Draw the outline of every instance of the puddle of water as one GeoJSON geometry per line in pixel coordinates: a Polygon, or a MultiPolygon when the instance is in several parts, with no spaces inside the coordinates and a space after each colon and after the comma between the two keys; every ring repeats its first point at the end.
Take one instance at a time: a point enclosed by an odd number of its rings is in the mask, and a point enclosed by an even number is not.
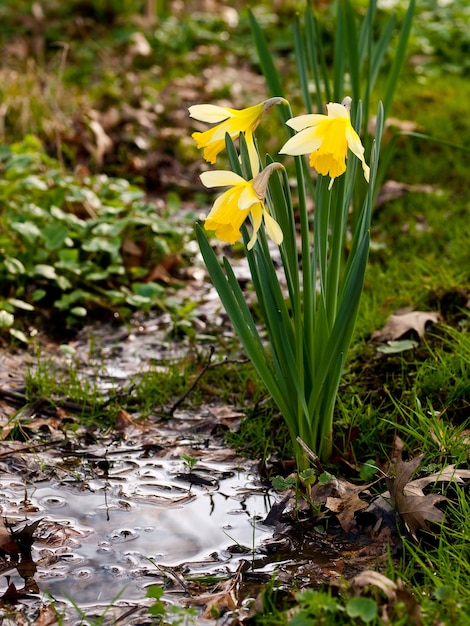
{"type": "MultiPolygon", "coordinates": [[[[109,475],[80,481],[42,482],[31,488],[8,476],[0,476],[0,503],[2,514],[20,525],[18,513],[25,505],[25,491],[27,492],[28,524],[41,519],[35,534],[38,538],[33,544],[32,557],[37,566],[35,579],[41,592],[46,592],[56,599],[70,598],[80,606],[110,602],[121,592],[120,600],[142,600],[147,586],[166,582],[173,577],[173,585],[178,587],[178,572],[205,569],[220,573],[235,571],[241,558],[249,560],[256,551],[261,541],[271,535],[272,529],[261,524],[274,500],[257,482],[256,476],[230,465],[203,463],[192,471],[207,484],[199,485],[190,484],[179,460],[148,458],[140,451],[127,451],[123,445],[120,450],[108,451],[106,458],[110,464],[109,475]],[[243,546],[248,551],[237,554],[239,546],[243,546]]],[[[22,580],[12,575],[12,581],[21,589],[22,580]]]]}

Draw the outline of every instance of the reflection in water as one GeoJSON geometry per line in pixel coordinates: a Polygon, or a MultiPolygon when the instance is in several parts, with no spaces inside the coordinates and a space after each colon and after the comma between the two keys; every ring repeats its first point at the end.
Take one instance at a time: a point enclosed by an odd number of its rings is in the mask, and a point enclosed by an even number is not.
{"type": "MultiPolygon", "coordinates": [[[[218,464],[204,464],[194,470],[195,480],[181,480],[181,461],[143,458],[140,452],[127,452],[118,454],[108,453],[110,468],[105,476],[84,482],[39,484],[29,497],[33,513],[27,517],[29,523],[38,521],[29,559],[24,558],[17,565],[17,570],[31,590],[46,592],[56,599],[68,597],[81,606],[98,602],[110,602],[122,591],[121,599],[142,599],[148,585],[168,581],[168,572],[184,568],[186,572],[203,564],[215,571],[228,570],[235,571],[240,559],[235,553],[255,550],[260,541],[268,536],[270,529],[262,527],[257,520],[265,517],[271,504],[264,489],[257,486],[249,475],[218,464]],[[232,543],[245,550],[226,550],[232,543]]],[[[24,496],[24,485],[18,482],[3,481],[0,475],[0,501],[3,506],[3,516],[19,512],[15,506],[24,496]]]]}

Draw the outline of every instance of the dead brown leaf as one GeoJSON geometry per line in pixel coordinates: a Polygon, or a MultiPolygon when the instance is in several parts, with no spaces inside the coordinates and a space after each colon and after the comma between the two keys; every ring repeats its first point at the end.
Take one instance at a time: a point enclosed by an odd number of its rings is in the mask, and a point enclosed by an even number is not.
{"type": "Polygon", "coordinates": [[[371,341],[378,342],[386,342],[392,340],[397,340],[401,338],[409,332],[414,331],[422,339],[428,326],[438,323],[440,319],[438,312],[430,312],[412,311],[405,309],[403,310],[398,310],[390,316],[384,327],[380,330],[372,332],[371,341]]]}
{"type": "MultiPolygon", "coordinates": [[[[392,127],[399,130],[403,132],[411,132],[416,130],[418,126],[416,122],[411,120],[402,120],[397,118],[389,117],[386,121],[385,126],[386,130],[392,127]]],[[[368,132],[372,135],[376,134],[375,133],[377,119],[375,115],[369,119],[368,128],[368,132]]]]}
{"type": "Polygon", "coordinates": [[[373,570],[364,570],[354,577],[351,581],[351,586],[356,595],[360,595],[363,589],[371,585],[379,588],[386,596],[389,602],[395,602],[396,598],[396,593],[397,587],[396,583],[391,580],[384,575],[373,570]]]}
{"type": "Polygon", "coordinates": [[[3,521],[0,518],[0,550],[10,555],[15,556],[19,556],[19,547],[17,543],[10,532],[6,527],[3,521]]]}
{"type": "Polygon", "coordinates": [[[428,521],[442,523],[444,513],[433,505],[446,499],[443,495],[433,494],[424,495],[421,489],[416,490],[410,480],[412,476],[422,462],[423,454],[408,461],[404,461],[401,457],[397,458],[395,462],[395,468],[396,474],[395,478],[390,478],[386,480],[389,487],[391,504],[400,514],[409,532],[414,539],[417,539],[416,532],[419,529],[429,529],[428,521]]]}
{"type": "Polygon", "coordinates": [[[357,491],[344,498],[336,498],[328,497],[326,503],[326,507],[331,511],[336,513],[336,516],[342,528],[345,532],[349,532],[356,524],[355,513],[360,510],[367,508],[368,504],[362,500],[360,498],[357,491]]]}
{"type": "Polygon", "coordinates": [[[324,501],[326,508],[332,512],[336,513],[337,518],[342,528],[345,532],[349,532],[356,524],[355,513],[367,507],[368,503],[362,500],[358,495],[370,488],[370,484],[357,486],[343,479],[334,478],[324,485],[316,484],[312,487],[311,497],[312,501],[319,503],[324,501]]]}
{"type": "Polygon", "coordinates": [[[112,140],[106,132],[96,116],[94,111],[90,111],[88,123],[88,127],[92,131],[94,138],[94,145],[89,145],[88,148],[90,152],[93,156],[98,166],[102,165],[105,155],[113,149],[114,145],[112,140]]]}
{"type": "Polygon", "coordinates": [[[56,610],[50,605],[44,605],[40,607],[38,615],[34,622],[34,626],[55,626],[58,622],[58,618],[56,610]]]}
{"type": "Polygon", "coordinates": [[[386,597],[386,601],[381,603],[380,610],[381,623],[389,623],[388,613],[391,607],[394,607],[397,602],[403,602],[408,610],[408,623],[417,626],[422,626],[419,604],[410,592],[403,588],[403,584],[400,580],[396,583],[381,573],[373,570],[364,570],[351,580],[351,588],[354,594],[358,596],[362,595],[365,589],[369,587],[376,587],[382,591],[386,597]]]}
{"type": "Polygon", "coordinates": [[[470,470],[460,469],[456,469],[455,464],[446,467],[441,471],[415,480],[407,484],[405,490],[407,494],[411,488],[413,489],[415,494],[424,496],[423,489],[428,486],[434,483],[445,482],[454,482],[458,484],[464,484],[466,479],[470,479],[470,470]]]}
{"type": "Polygon", "coordinates": [[[411,185],[400,181],[388,180],[381,187],[377,196],[376,203],[376,208],[379,208],[388,202],[395,199],[400,198],[407,193],[425,193],[429,194],[437,191],[432,185],[411,185]]]}
{"type": "Polygon", "coordinates": [[[235,609],[237,605],[237,593],[244,566],[244,562],[242,561],[233,577],[220,583],[215,587],[214,592],[191,597],[185,602],[189,605],[206,605],[204,611],[201,616],[203,618],[212,618],[215,612],[223,614],[225,611],[235,609]]]}

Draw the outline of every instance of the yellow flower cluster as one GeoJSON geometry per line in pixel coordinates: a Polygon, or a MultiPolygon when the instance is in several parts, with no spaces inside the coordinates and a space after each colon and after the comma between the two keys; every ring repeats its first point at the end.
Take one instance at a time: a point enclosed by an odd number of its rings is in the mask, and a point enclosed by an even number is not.
{"type": "MultiPolygon", "coordinates": [[[[248,181],[233,172],[221,170],[201,173],[201,180],[206,187],[230,187],[218,197],[205,221],[205,229],[214,231],[219,240],[233,244],[241,237],[240,227],[250,214],[254,231],[247,248],[252,248],[256,241],[258,231],[263,220],[268,235],[278,246],[283,242],[283,235],[279,225],[270,214],[264,202],[270,174],[276,169],[282,168],[281,163],[273,163],[260,172],[260,163],[254,140],[254,133],[265,113],[277,104],[288,104],[283,98],[272,98],[257,105],[239,110],[207,104],[189,107],[190,116],[199,121],[215,124],[212,128],[204,132],[194,132],[192,136],[199,148],[203,148],[205,160],[214,164],[218,155],[225,146],[225,138],[227,134],[235,141],[243,132],[246,140],[253,179],[248,181]]],[[[318,114],[302,115],[288,120],[287,124],[297,132],[280,150],[280,154],[297,155],[309,154],[310,165],[320,174],[330,176],[329,190],[336,179],[346,171],[346,160],[349,150],[361,161],[365,179],[369,182],[369,168],[364,159],[364,148],[358,135],[351,124],[350,113],[350,98],[346,98],[342,103],[328,103],[326,115],[318,114]]]]}

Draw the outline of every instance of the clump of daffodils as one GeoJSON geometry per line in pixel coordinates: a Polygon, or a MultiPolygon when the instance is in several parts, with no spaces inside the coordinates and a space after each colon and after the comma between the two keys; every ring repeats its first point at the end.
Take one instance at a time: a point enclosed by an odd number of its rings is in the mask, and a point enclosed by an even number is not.
{"type": "MultiPolygon", "coordinates": [[[[348,224],[355,182],[355,176],[350,176],[331,194],[334,181],[345,173],[352,155],[360,160],[366,181],[375,179],[377,168],[376,148],[371,172],[365,160],[363,145],[351,122],[349,100],[327,104],[327,114],[302,115],[288,119],[286,123],[293,136],[282,146],[280,153],[294,156],[297,186],[295,196],[291,193],[289,179],[283,165],[269,157],[264,165],[258,152],[254,134],[264,115],[275,105],[289,106],[283,98],[273,98],[254,106],[240,110],[203,105],[190,108],[192,118],[214,124],[209,130],[192,134],[207,161],[213,164],[226,144],[231,170],[207,170],[199,176],[206,188],[222,188],[204,222],[204,229],[214,233],[217,238],[230,244],[243,239],[258,306],[255,318],[227,257],[220,262],[201,227],[195,226],[198,242],[209,274],[242,345],[285,420],[291,437],[299,469],[308,467],[309,461],[299,439],[323,459],[328,459],[332,450],[333,416],[336,396],[357,314],[369,249],[369,228],[373,193],[369,187],[352,224],[348,224]],[[309,155],[309,162],[319,175],[316,184],[313,215],[309,210],[307,195],[312,186],[306,184],[302,155],[309,155]],[[280,247],[280,262],[273,263],[266,236],[280,247]],[[348,231],[351,235],[349,253],[344,255],[343,245],[348,231]],[[263,334],[258,333],[260,315],[263,322],[263,334]],[[244,222],[251,224],[251,236],[244,222]],[[329,178],[329,184],[324,184],[323,177],[329,178]],[[240,145],[238,153],[235,146],[237,140],[240,145]]],[[[376,142],[380,137],[383,114],[377,114],[376,142]]]]}

